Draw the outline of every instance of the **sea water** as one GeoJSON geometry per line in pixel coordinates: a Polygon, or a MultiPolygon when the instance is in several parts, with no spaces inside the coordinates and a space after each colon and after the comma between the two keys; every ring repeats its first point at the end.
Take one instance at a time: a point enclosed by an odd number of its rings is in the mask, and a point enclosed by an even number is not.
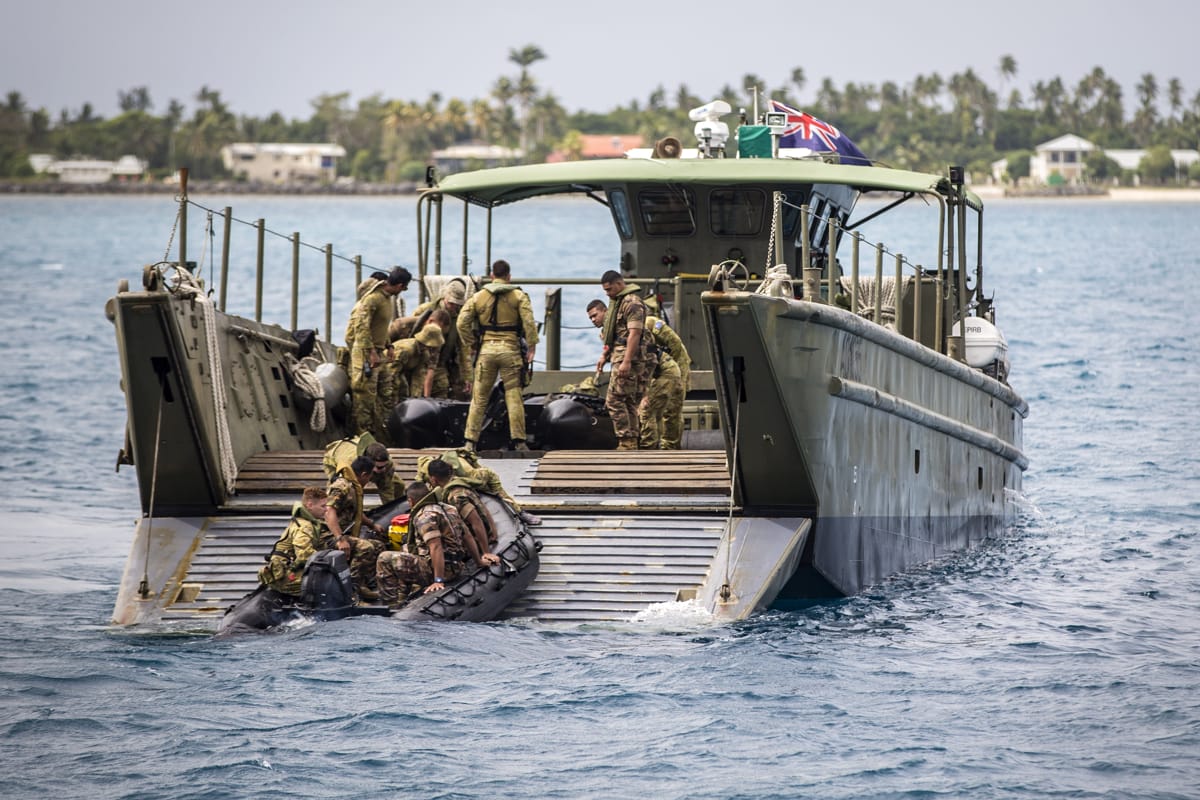
{"type": "MultiPolygon", "coordinates": [[[[1200,204],[1097,201],[993,201],[987,210],[986,294],[995,293],[998,324],[1009,340],[1013,385],[1030,403],[1024,446],[1030,461],[1014,527],[1001,540],[894,578],[857,597],[717,625],[688,605],[657,607],[623,624],[564,626],[517,622],[471,625],[398,624],[374,617],[310,626],[278,635],[228,639],[113,628],[109,620],[138,511],[133,472],[113,469],[123,440],[124,412],[113,335],[102,306],[123,278],[138,288],[143,267],[168,255],[176,209],[168,197],[5,197],[0,200],[0,464],[4,514],[0,529],[0,796],[25,798],[480,797],[593,798],[1200,798],[1200,604],[1200,340],[1193,314],[1200,305],[1200,204]]],[[[414,199],[239,197],[234,214],[381,266],[414,263],[414,199]]],[[[587,201],[545,201],[511,213],[548,214],[560,221],[558,237],[520,234],[500,240],[491,256],[510,259],[516,280],[533,273],[596,275],[616,263],[616,244],[587,201]],[[582,257],[566,236],[589,243],[582,257]]],[[[586,287],[566,303],[565,363],[587,364],[596,354],[582,305],[598,292],[586,287]]],[[[324,328],[324,255],[304,249],[300,326],[324,328]]],[[[289,324],[290,243],[268,259],[264,318],[289,324]]],[[[237,233],[229,310],[253,315],[253,233],[237,233]]],[[[210,289],[219,284],[209,257],[222,241],[196,208],[190,210],[188,252],[210,289]]],[[[352,297],[352,267],[336,259],[333,328],[338,341],[352,297]]],[[[460,269],[462,255],[455,247],[443,254],[446,272],[460,269]]],[[[487,254],[471,252],[469,271],[483,273],[487,254]]],[[[218,213],[228,199],[197,197],[218,213]]]]}

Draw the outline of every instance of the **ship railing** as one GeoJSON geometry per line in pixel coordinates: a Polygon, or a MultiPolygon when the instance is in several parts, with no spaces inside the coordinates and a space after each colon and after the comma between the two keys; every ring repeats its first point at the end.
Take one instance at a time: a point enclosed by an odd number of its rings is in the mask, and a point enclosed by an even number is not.
{"type": "Polygon", "coordinates": [[[324,263],[324,339],[332,344],[333,275],[335,261],[354,266],[354,287],[361,285],[364,267],[367,271],[387,270],[365,262],[361,255],[346,256],[336,252],[332,243],[319,245],[304,241],[298,231],[285,233],[269,228],[262,217],[253,221],[236,218],[228,205],[219,211],[188,198],[187,191],[187,168],[180,169],[180,192],[176,199],[179,207],[175,230],[178,243],[178,267],[197,273],[207,259],[211,266],[216,257],[217,218],[220,219],[221,240],[219,273],[216,306],[221,312],[226,312],[230,269],[231,236],[235,223],[254,229],[256,236],[254,321],[263,322],[263,305],[268,236],[287,241],[291,249],[290,310],[290,328],[295,331],[299,326],[302,251],[307,250],[321,253],[324,263]],[[205,213],[205,242],[198,265],[188,260],[188,225],[189,207],[205,213]]]}
{"type": "MultiPolygon", "coordinates": [[[[913,263],[906,255],[888,249],[884,243],[868,241],[858,230],[849,230],[835,217],[821,218],[807,204],[799,206],[802,244],[799,268],[804,297],[815,302],[839,305],[879,325],[889,327],[904,336],[961,361],[965,354],[961,335],[949,335],[954,324],[965,317],[973,306],[978,313],[987,313],[986,304],[972,300],[981,282],[981,266],[977,266],[975,293],[968,292],[965,280],[965,211],[954,212],[968,206],[952,201],[940,203],[938,256],[936,267],[928,269],[921,263],[913,263]],[[818,221],[826,224],[826,246],[817,252],[811,245],[810,227],[818,221]],[[934,316],[932,335],[926,335],[926,311],[922,307],[925,287],[931,285],[934,316]],[[840,273],[839,247],[849,239],[849,276],[840,273]],[[904,301],[906,288],[911,291],[912,303],[911,319],[906,318],[904,301]],[[962,262],[957,270],[948,268],[955,260],[956,250],[962,262]],[[948,305],[950,313],[949,326],[946,319],[948,305]]],[[[978,234],[982,237],[982,215],[978,219],[978,234]]]]}

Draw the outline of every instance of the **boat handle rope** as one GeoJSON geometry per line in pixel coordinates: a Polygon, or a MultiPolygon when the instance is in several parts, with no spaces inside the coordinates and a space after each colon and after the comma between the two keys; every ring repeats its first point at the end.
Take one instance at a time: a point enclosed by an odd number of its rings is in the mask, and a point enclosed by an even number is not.
{"type": "Polygon", "coordinates": [[[161,443],[161,425],[166,392],[167,371],[164,369],[159,371],[160,390],[155,433],[155,445],[154,450],[145,544],[145,553],[142,578],[139,584],[138,594],[144,600],[149,598],[148,569],[150,557],[150,544],[152,536],[160,449],[161,443]]]}
{"type": "Polygon", "coordinates": [[[723,602],[729,602],[732,596],[731,579],[731,559],[733,543],[733,525],[732,521],[736,491],[736,482],[738,471],[738,449],[740,425],[740,412],[743,404],[742,397],[744,390],[744,378],[742,369],[737,369],[736,361],[734,370],[736,389],[733,400],[737,404],[734,416],[732,459],[730,469],[731,476],[730,485],[730,496],[724,535],[726,553],[724,576],[724,580],[719,592],[720,597],[723,602]]]}

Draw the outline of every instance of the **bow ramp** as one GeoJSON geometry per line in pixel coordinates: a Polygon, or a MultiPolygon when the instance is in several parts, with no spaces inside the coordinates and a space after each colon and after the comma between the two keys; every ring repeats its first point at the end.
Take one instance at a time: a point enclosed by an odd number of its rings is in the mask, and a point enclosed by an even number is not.
{"type": "MultiPolygon", "coordinates": [[[[542,545],[538,578],[500,617],[572,624],[627,621],[655,604],[692,600],[720,619],[739,619],[769,605],[796,568],[812,523],[806,518],[743,517],[737,508],[730,517],[728,470],[724,451],[557,451],[543,455],[510,453],[482,458],[524,509],[540,516],[544,524],[530,529],[542,545]]],[[[324,483],[320,451],[264,452],[246,461],[239,473],[237,494],[220,514],[205,518],[167,518],[153,522],[153,558],[149,585],[163,587],[147,601],[130,593],[118,603],[118,623],[160,619],[214,623],[223,611],[256,586],[256,570],[287,522],[290,506],[306,485],[324,483]],[[164,546],[179,552],[162,559],[164,546]]],[[[147,523],[142,520],[122,587],[139,583],[129,570],[141,572],[147,523]]],[[[410,481],[418,456],[435,451],[391,450],[399,475],[410,481]]],[[[376,499],[368,494],[368,509],[376,499]]]]}

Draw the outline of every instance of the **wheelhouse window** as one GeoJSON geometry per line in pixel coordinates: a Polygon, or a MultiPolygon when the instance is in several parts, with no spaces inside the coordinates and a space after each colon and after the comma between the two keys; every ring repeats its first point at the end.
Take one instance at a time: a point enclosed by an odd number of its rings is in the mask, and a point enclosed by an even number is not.
{"type": "Polygon", "coordinates": [[[693,211],[695,204],[691,190],[681,188],[647,189],[641,190],[638,194],[638,205],[643,225],[647,233],[652,236],[689,236],[694,234],[696,226],[693,211]]]}
{"type": "Polygon", "coordinates": [[[729,188],[713,190],[710,195],[709,227],[716,236],[750,236],[757,235],[763,230],[764,220],[764,210],[767,206],[767,197],[765,191],[758,189],[729,188]]]}
{"type": "Polygon", "coordinates": [[[628,240],[633,238],[633,228],[632,215],[627,196],[623,190],[614,190],[609,193],[610,208],[621,239],[628,240]]]}

